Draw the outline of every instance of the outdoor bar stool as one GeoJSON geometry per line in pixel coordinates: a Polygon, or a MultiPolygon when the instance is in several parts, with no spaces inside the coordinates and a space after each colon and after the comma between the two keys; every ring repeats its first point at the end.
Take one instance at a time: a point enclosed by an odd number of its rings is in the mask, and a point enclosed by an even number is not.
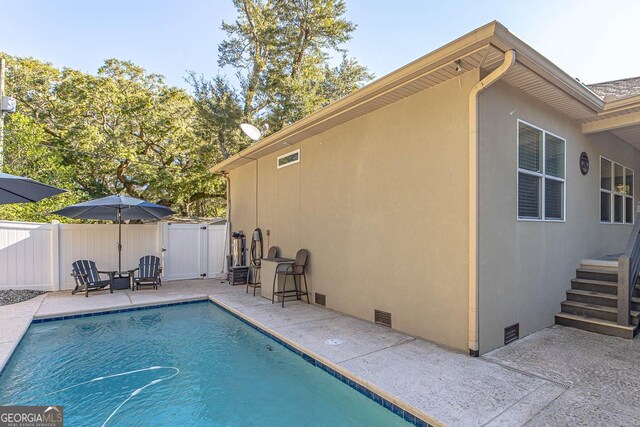
{"type": "Polygon", "coordinates": [[[276,269],[276,273],[274,277],[272,295],[272,305],[274,302],[276,294],[277,295],[282,297],[282,307],[284,307],[284,301],[286,296],[295,294],[297,299],[300,300],[302,296],[306,295],[308,304],[310,303],[305,272],[305,268],[308,257],[308,251],[304,249],[300,249],[296,254],[295,261],[293,264],[285,266],[283,265],[281,269],[276,269]],[[287,279],[289,276],[293,277],[295,289],[290,290],[286,290],[287,279]],[[279,276],[284,276],[283,286],[281,291],[276,291],[276,283],[279,276]],[[305,289],[302,293],[298,277],[303,278],[305,289]]]}
{"type": "MultiPolygon", "coordinates": [[[[255,297],[256,292],[256,288],[261,288],[261,280],[260,275],[261,263],[261,259],[251,261],[256,264],[250,265],[250,269],[252,272],[252,280],[247,282],[246,293],[248,293],[249,286],[253,288],[253,296],[255,297]]],[[[270,259],[277,258],[279,250],[279,247],[273,246],[269,248],[266,259],[270,259]]]]}

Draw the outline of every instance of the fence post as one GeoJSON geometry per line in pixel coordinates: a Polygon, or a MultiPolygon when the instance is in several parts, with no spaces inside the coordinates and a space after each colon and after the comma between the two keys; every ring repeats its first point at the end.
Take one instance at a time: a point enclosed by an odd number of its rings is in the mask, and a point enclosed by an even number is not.
{"type": "Polygon", "coordinates": [[[200,278],[204,279],[208,278],[209,271],[208,270],[208,247],[209,243],[208,236],[209,231],[208,228],[208,223],[204,222],[199,224],[200,232],[199,237],[199,241],[200,245],[199,248],[200,266],[199,270],[200,278]]]}
{"type": "Polygon", "coordinates": [[[51,241],[50,253],[51,271],[52,291],[58,291],[61,289],[60,272],[60,258],[59,254],[60,250],[59,243],[59,221],[54,219],[51,223],[51,236],[50,243],[51,241]]]}
{"type": "Polygon", "coordinates": [[[168,236],[168,223],[163,221],[159,223],[159,229],[158,227],[159,237],[158,241],[159,243],[159,251],[161,260],[162,272],[162,276],[164,277],[167,275],[165,258],[167,254],[168,236]]]}

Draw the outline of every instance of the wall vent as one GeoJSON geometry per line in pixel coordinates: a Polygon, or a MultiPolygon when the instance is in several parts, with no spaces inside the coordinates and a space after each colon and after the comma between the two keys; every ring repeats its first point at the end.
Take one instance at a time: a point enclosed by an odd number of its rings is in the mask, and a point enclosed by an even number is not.
{"type": "Polygon", "coordinates": [[[391,327],[392,325],[391,317],[391,313],[383,311],[377,310],[375,310],[375,323],[384,326],[391,327]]]}
{"type": "Polygon", "coordinates": [[[518,339],[519,339],[519,323],[516,323],[516,324],[509,326],[504,329],[504,344],[506,345],[518,339]]]}
{"type": "Polygon", "coordinates": [[[317,293],[316,291],[315,296],[315,303],[319,305],[326,306],[326,296],[325,294],[317,293]]]}

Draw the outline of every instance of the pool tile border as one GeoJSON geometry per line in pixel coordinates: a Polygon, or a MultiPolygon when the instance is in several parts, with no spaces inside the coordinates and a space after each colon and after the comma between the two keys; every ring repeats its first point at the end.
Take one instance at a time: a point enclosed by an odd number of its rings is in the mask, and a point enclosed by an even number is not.
{"type": "Polygon", "coordinates": [[[55,321],[89,317],[100,316],[104,315],[129,312],[173,306],[208,302],[210,300],[206,298],[199,299],[175,302],[158,304],[130,307],[119,309],[108,310],[93,312],[82,313],[70,315],[59,316],[38,318],[34,318],[31,323],[33,324],[50,322],[55,321]]]}
{"type": "Polygon", "coordinates": [[[382,396],[363,385],[342,374],[333,368],[285,341],[263,328],[250,321],[217,301],[209,298],[209,302],[229,314],[271,339],[302,358],[307,362],[317,367],[360,393],[366,397],[402,418],[406,421],[415,426],[422,427],[434,427],[435,425],[429,423],[418,416],[386,399],[382,396]]]}
{"type": "MultiPolygon", "coordinates": [[[[392,402],[365,386],[334,369],[327,364],[322,362],[311,355],[299,349],[233,311],[224,305],[208,297],[199,299],[167,303],[140,306],[68,315],[38,318],[33,318],[30,324],[46,323],[56,321],[90,317],[137,311],[167,307],[208,302],[221,309],[299,356],[305,361],[322,370],[357,391],[364,396],[400,417],[411,424],[420,427],[434,427],[434,425],[424,420],[418,416],[392,402]]],[[[15,348],[0,371],[0,376],[3,374],[15,352],[15,348]]]]}

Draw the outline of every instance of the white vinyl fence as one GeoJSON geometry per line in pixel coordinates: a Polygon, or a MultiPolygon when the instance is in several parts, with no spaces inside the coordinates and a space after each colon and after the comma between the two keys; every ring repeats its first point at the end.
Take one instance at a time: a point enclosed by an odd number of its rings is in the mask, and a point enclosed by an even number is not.
{"type": "Polygon", "coordinates": [[[169,224],[165,231],[166,253],[165,260],[166,280],[177,280],[198,277],[211,277],[217,273],[221,273],[224,269],[226,227],[224,225],[186,224],[169,224]]]}
{"type": "MultiPolygon", "coordinates": [[[[50,290],[71,289],[75,286],[71,273],[71,265],[75,260],[86,259],[95,261],[99,270],[117,270],[118,264],[117,239],[118,227],[114,224],[74,224],[10,222],[0,221],[0,289],[31,289],[50,290]]],[[[164,280],[170,280],[215,277],[223,272],[226,249],[226,224],[172,224],[161,222],[153,224],[122,224],[122,270],[128,270],[137,267],[139,258],[145,255],[163,256],[164,266],[164,280]]]]}

